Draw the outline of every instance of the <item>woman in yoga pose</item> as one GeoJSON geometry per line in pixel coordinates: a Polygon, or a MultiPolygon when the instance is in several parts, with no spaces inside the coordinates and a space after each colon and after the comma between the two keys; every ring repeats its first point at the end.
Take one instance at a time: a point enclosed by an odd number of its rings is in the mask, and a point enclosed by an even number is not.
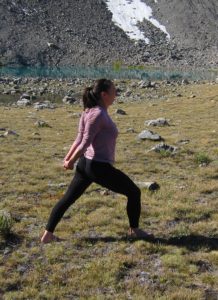
{"type": "Polygon", "coordinates": [[[48,243],[55,239],[57,241],[62,240],[53,234],[56,226],[66,211],[84,192],[93,182],[98,184],[117,193],[124,194],[127,198],[127,203],[126,207],[129,223],[128,235],[131,237],[147,237],[151,235],[139,228],[139,220],[141,209],[141,191],[131,179],[124,173],[120,170],[114,167],[115,148],[116,140],[118,133],[117,127],[110,117],[107,110],[110,105],[114,102],[116,95],[116,90],[112,81],[105,79],[100,79],[95,82],[94,86],[85,88],[83,96],[83,103],[84,109],[80,118],[78,132],[77,136],[69,151],[64,159],[63,168],[72,170],[77,159],[79,159],[76,167],[75,174],[65,194],[56,204],[52,210],[46,226],[45,231],[41,238],[41,243],[48,243]]]}

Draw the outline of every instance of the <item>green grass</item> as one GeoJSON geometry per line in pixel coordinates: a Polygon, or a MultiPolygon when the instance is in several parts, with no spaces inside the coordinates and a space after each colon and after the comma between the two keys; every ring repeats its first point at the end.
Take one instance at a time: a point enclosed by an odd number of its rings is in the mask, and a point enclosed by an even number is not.
{"type": "Polygon", "coordinates": [[[0,106],[0,127],[15,130],[20,136],[8,136],[0,139],[0,209],[11,213],[16,222],[7,237],[0,236],[0,298],[5,299],[150,299],[174,300],[206,299],[206,291],[218,292],[218,247],[217,243],[218,201],[217,173],[218,169],[217,134],[218,128],[217,117],[218,85],[204,84],[170,87],[161,87],[155,92],[160,96],[167,96],[167,100],[146,100],[150,90],[139,90],[146,101],[130,103],[115,103],[109,111],[119,130],[116,155],[116,167],[121,169],[135,181],[157,181],[161,188],[154,194],[142,188],[140,227],[153,233],[155,237],[154,241],[132,240],[124,238],[129,226],[126,211],[126,198],[118,194],[103,195],[99,192],[105,189],[93,183],[75,204],[69,208],[56,228],[55,234],[66,239],[64,242],[41,245],[40,239],[52,208],[63,195],[67,187],[50,186],[49,184],[70,183],[75,171],[65,171],[62,167],[62,161],[76,135],[79,118],[71,116],[73,112],[82,112],[79,105],[68,106],[60,105],[54,110],[45,110],[35,111],[32,107],[20,108],[0,106]],[[147,151],[156,144],[150,141],[137,141],[137,134],[146,129],[143,121],[163,116],[171,121],[172,126],[154,128],[169,144],[179,146],[179,151],[174,155],[166,155],[147,151]],[[52,127],[37,127],[33,124],[38,120],[44,120],[52,127]],[[117,108],[123,108],[128,115],[118,115],[114,113],[117,108]],[[182,139],[189,139],[190,143],[182,145],[176,143],[182,139]],[[199,164],[209,159],[211,163],[199,168],[199,164]],[[135,133],[125,131],[130,127],[134,128],[135,133]],[[195,98],[189,98],[191,93],[196,94],[195,98]],[[182,97],[175,97],[180,92],[182,97]]]}

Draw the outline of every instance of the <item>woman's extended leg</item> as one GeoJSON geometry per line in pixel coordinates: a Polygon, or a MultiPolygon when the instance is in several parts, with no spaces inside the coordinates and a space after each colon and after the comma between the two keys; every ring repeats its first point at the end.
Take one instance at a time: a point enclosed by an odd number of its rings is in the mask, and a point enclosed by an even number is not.
{"type": "Polygon", "coordinates": [[[141,211],[141,191],[137,186],[126,174],[112,166],[111,164],[94,161],[90,161],[85,165],[87,166],[86,171],[91,179],[95,182],[113,191],[127,196],[127,206],[126,206],[130,227],[134,228],[138,228],[139,224],[139,220],[141,211]]]}
{"type": "Polygon", "coordinates": [[[69,207],[71,205],[81,196],[86,189],[92,182],[83,172],[82,167],[83,169],[84,160],[81,159],[77,165],[75,174],[66,192],[63,197],[59,200],[53,208],[47,223],[45,232],[41,239],[41,242],[48,242],[54,238],[53,233],[55,229],[56,226],[64,214],[65,212],[69,207]]]}
{"type": "Polygon", "coordinates": [[[63,197],[59,200],[53,208],[46,226],[46,230],[50,232],[54,232],[55,227],[62,217],[67,209],[81,196],[86,189],[92,182],[92,181],[87,178],[83,177],[81,174],[76,171],[75,175],[63,197]]]}

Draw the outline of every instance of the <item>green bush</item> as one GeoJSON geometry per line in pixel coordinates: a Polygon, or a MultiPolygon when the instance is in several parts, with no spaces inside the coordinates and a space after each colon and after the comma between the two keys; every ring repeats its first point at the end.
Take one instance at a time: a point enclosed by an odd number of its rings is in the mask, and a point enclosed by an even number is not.
{"type": "Polygon", "coordinates": [[[195,160],[197,164],[203,164],[207,165],[212,161],[208,156],[207,154],[203,153],[197,153],[195,156],[195,160]]]}
{"type": "Polygon", "coordinates": [[[9,234],[12,227],[14,223],[14,221],[10,213],[3,210],[1,210],[0,213],[0,234],[5,235],[9,234]]]}

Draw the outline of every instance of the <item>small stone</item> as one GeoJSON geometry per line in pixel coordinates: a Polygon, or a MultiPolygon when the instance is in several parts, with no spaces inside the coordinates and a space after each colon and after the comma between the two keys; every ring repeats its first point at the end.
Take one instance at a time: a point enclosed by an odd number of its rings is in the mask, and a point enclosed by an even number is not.
{"type": "Polygon", "coordinates": [[[110,191],[108,190],[104,190],[100,191],[100,193],[102,196],[106,195],[110,195],[110,191]]]}
{"type": "Polygon", "coordinates": [[[125,111],[121,109],[117,109],[115,112],[115,113],[123,115],[126,115],[126,112],[125,111]]]}
{"type": "Polygon", "coordinates": [[[133,128],[129,128],[125,131],[128,132],[135,133],[135,130],[133,128]]]}
{"type": "Polygon", "coordinates": [[[190,84],[189,83],[188,79],[183,79],[182,82],[183,86],[184,85],[190,84]]]}
{"type": "Polygon", "coordinates": [[[33,107],[38,110],[41,109],[45,109],[45,108],[49,109],[53,109],[56,107],[49,101],[45,101],[43,102],[36,102],[33,107]]]}
{"type": "Polygon", "coordinates": [[[72,104],[76,102],[77,100],[74,98],[70,96],[65,96],[62,100],[63,103],[68,104],[72,104]]]}
{"type": "Polygon", "coordinates": [[[158,183],[154,182],[135,182],[136,185],[140,188],[145,188],[151,191],[154,191],[160,189],[160,187],[158,183]]]}
{"type": "Polygon", "coordinates": [[[141,132],[138,136],[138,138],[142,140],[146,140],[146,139],[150,140],[159,141],[164,139],[159,135],[153,132],[148,130],[145,130],[141,132]]]}
{"type": "Polygon", "coordinates": [[[23,107],[31,105],[31,101],[28,99],[23,98],[17,101],[17,105],[22,107],[23,105],[23,107]]]}
{"type": "Polygon", "coordinates": [[[21,101],[23,99],[31,100],[31,96],[27,93],[25,93],[21,95],[20,97],[21,101]]]}
{"type": "Polygon", "coordinates": [[[157,145],[150,149],[152,150],[149,151],[162,152],[160,151],[165,151],[173,153],[176,152],[177,148],[177,147],[172,146],[162,143],[161,143],[157,145]]]}
{"type": "Polygon", "coordinates": [[[178,144],[187,144],[191,141],[188,139],[182,139],[176,142],[178,144]]]}
{"type": "Polygon", "coordinates": [[[45,121],[39,120],[33,124],[38,127],[50,127],[51,129],[51,126],[47,123],[45,121]]]}
{"type": "Polygon", "coordinates": [[[150,126],[169,126],[169,125],[168,121],[164,118],[159,118],[155,120],[149,120],[145,121],[145,125],[150,126]]]}
{"type": "Polygon", "coordinates": [[[15,132],[16,131],[11,130],[7,130],[4,134],[4,136],[13,135],[18,136],[20,135],[15,132]]]}

